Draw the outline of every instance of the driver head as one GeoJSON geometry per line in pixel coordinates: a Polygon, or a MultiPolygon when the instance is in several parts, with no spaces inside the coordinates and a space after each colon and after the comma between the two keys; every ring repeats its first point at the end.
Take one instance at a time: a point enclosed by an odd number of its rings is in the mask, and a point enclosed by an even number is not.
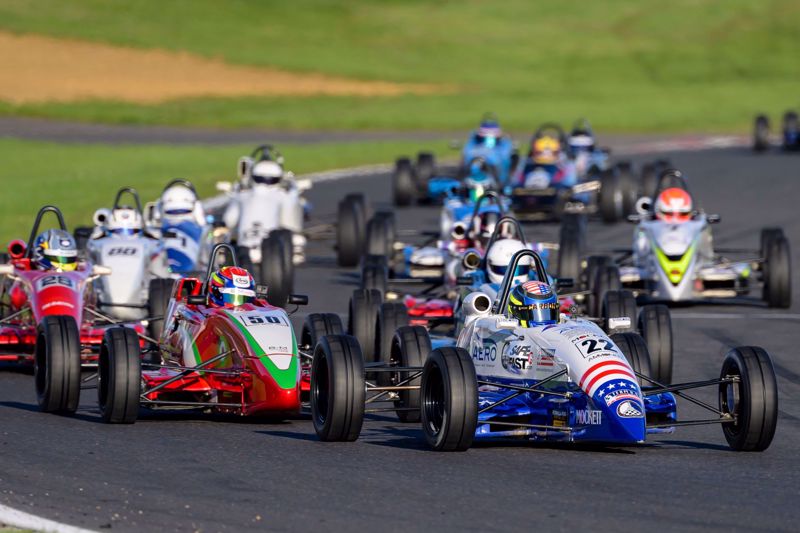
{"type": "Polygon", "coordinates": [[[246,269],[233,266],[225,266],[213,273],[210,278],[208,286],[208,306],[213,307],[237,307],[254,301],[256,296],[254,279],[246,269]]]}
{"type": "Polygon", "coordinates": [[[164,190],[159,201],[161,214],[165,216],[183,216],[193,214],[198,198],[196,192],[190,187],[185,184],[177,183],[164,190]]]}
{"type": "Polygon", "coordinates": [[[143,229],[143,222],[141,214],[136,209],[128,207],[121,207],[113,210],[106,222],[106,226],[110,233],[117,235],[132,236],[141,233],[143,229]]]}
{"type": "Polygon", "coordinates": [[[555,293],[549,284],[539,281],[529,281],[516,285],[511,291],[508,301],[508,311],[509,315],[519,320],[521,327],[529,327],[557,323],[559,318],[559,304],[555,293]]]}
{"type": "MultiPolygon", "coordinates": [[[[505,275],[512,258],[515,253],[526,248],[525,244],[521,241],[517,239],[508,238],[494,241],[486,253],[486,273],[490,283],[495,284],[501,283],[505,275]]],[[[531,260],[528,256],[521,259],[514,274],[514,282],[517,283],[527,280],[529,276],[531,260]]]]}
{"type": "Polygon", "coordinates": [[[269,185],[275,185],[281,182],[284,175],[284,171],[281,165],[274,161],[265,160],[255,163],[250,171],[250,175],[251,179],[254,184],[269,185]]]}
{"type": "Polygon", "coordinates": [[[39,269],[46,270],[51,270],[59,272],[73,271],[77,269],[78,257],[76,242],[72,236],[66,231],[59,229],[53,229],[42,232],[34,241],[33,260],[39,269]]]}

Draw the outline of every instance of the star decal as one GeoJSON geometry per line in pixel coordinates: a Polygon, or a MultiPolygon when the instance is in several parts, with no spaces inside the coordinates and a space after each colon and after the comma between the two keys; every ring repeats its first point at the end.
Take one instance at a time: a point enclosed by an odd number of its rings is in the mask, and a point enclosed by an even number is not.
{"type": "Polygon", "coordinates": [[[615,388],[615,385],[612,383],[608,385],[608,389],[611,390],[615,388]]]}
{"type": "Polygon", "coordinates": [[[604,395],[604,390],[606,389],[600,389],[598,392],[598,394],[602,395],[603,393],[604,395]]]}
{"type": "Polygon", "coordinates": [[[624,382],[619,382],[618,385],[620,387],[626,387],[624,386],[629,385],[624,382]]]}

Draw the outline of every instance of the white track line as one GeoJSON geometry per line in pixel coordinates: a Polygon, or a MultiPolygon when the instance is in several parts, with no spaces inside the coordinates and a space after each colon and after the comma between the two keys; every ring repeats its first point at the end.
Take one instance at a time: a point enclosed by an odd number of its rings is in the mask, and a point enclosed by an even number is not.
{"type": "Polygon", "coordinates": [[[777,320],[800,320],[800,314],[782,313],[713,313],[691,312],[687,313],[673,312],[671,316],[673,320],[678,319],[754,319],[777,320]]]}
{"type": "Polygon", "coordinates": [[[80,528],[50,520],[31,514],[0,504],[0,524],[17,528],[35,530],[33,531],[48,533],[95,533],[91,530],[80,528]]]}

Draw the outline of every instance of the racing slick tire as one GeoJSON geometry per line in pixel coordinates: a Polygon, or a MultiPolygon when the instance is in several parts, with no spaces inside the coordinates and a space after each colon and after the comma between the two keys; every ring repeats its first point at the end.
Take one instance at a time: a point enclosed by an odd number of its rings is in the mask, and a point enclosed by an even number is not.
{"type": "MultiPolygon", "coordinates": [[[[408,325],[409,321],[408,313],[405,305],[400,302],[385,302],[379,305],[377,316],[375,331],[375,360],[383,363],[387,365],[392,363],[390,352],[392,345],[393,339],[398,328],[408,325]]],[[[390,384],[390,377],[388,373],[378,371],[377,376],[378,383],[385,386],[390,384]]]]}
{"type": "Polygon", "coordinates": [[[37,328],[34,363],[34,377],[38,404],[41,410],[45,412],[64,414],[73,414],[78,409],[81,379],[81,349],[78,325],[73,317],[62,315],[44,316],[37,328]]]}
{"type": "Polygon", "coordinates": [[[601,184],[598,201],[601,218],[604,223],[615,223],[623,216],[623,196],[619,178],[613,171],[607,171],[602,174],[600,178],[601,184]]]}
{"type": "Polygon", "coordinates": [[[770,144],[769,137],[769,118],[765,115],[758,115],[755,120],[753,134],[753,149],[757,152],[762,152],[767,150],[770,144]]]}
{"type": "Polygon", "coordinates": [[[376,361],[375,346],[375,325],[379,307],[382,301],[382,294],[376,290],[359,289],[354,291],[349,303],[348,322],[347,332],[357,339],[361,347],[361,352],[367,363],[376,361]]]}
{"type": "Polygon", "coordinates": [[[636,179],[633,174],[631,162],[629,161],[619,162],[616,166],[616,171],[618,178],[618,184],[620,189],[620,193],[622,197],[622,216],[625,217],[636,212],[636,203],[638,199],[639,187],[636,179]]]}
{"type": "Polygon", "coordinates": [[[339,266],[346,267],[352,267],[357,265],[363,252],[366,232],[366,219],[365,206],[363,202],[363,197],[355,197],[349,195],[339,202],[337,216],[336,239],[337,261],[339,266]]]}
{"type": "Polygon", "coordinates": [[[592,291],[593,286],[598,268],[602,266],[613,264],[612,258],[608,256],[594,255],[587,257],[586,266],[583,271],[580,278],[581,286],[584,290],[592,291]]]}
{"type": "Polygon", "coordinates": [[[141,355],[138,336],[133,329],[121,327],[114,327],[106,331],[101,348],[98,364],[98,403],[102,420],[107,423],[120,424],[130,424],[135,422],[138,416],[141,378],[141,355]]]}
{"type": "Polygon", "coordinates": [[[760,235],[760,258],[762,259],[766,258],[768,248],[771,243],[771,241],[777,238],[785,236],[782,228],[776,227],[769,227],[767,228],[762,228],[760,235]]]}
{"type": "Polygon", "coordinates": [[[672,383],[673,363],[673,341],[670,312],[668,306],[661,304],[650,304],[642,307],[639,312],[638,330],[647,345],[650,356],[651,377],[659,383],[667,385],[672,383]]]}
{"type": "Polygon", "coordinates": [[[261,262],[259,266],[259,278],[261,283],[267,286],[267,301],[272,305],[278,307],[286,307],[289,295],[292,291],[292,273],[287,270],[287,264],[291,265],[291,259],[287,260],[284,246],[280,239],[271,235],[261,241],[261,262]]]}
{"type": "Polygon", "coordinates": [[[174,280],[163,278],[155,278],[150,280],[148,291],[148,315],[149,313],[148,330],[151,338],[157,341],[160,340],[163,330],[174,284],[174,280]]]}
{"type": "Polygon", "coordinates": [[[628,290],[609,290],[603,295],[602,311],[601,316],[603,320],[603,329],[608,333],[612,332],[611,326],[613,325],[610,319],[626,317],[631,321],[629,327],[617,327],[613,328],[613,333],[618,333],[630,331],[634,331],[636,327],[637,311],[636,300],[634,294],[628,290]]]}
{"type": "Polygon", "coordinates": [[[394,242],[394,218],[392,213],[379,212],[368,222],[366,233],[366,244],[365,253],[368,255],[376,255],[386,257],[390,259],[392,255],[394,242]]]}
{"type": "Polygon", "coordinates": [[[395,168],[392,177],[394,205],[401,207],[410,205],[415,198],[417,190],[417,185],[414,178],[414,171],[411,161],[407,158],[399,158],[396,162],[395,168]]]}
{"type": "Polygon", "coordinates": [[[415,178],[418,194],[421,196],[427,194],[428,181],[434,176],[435,170],[435,154],[428,152],[420,152],[417,156],[415,178]]]}
{"type": "MultiPolygon", "coordinates": [[[[255,278],[255,271],[253,263],[250,254],[249,248],[242,246],[237,245],[235,248],[236,262],[237,266],[246,270],[251,273],[255,278]]],[[[260,283],[262,280],[256,280],[260,283]]]]}
{"type": "MultiPolygon", "coordinates": [[[[431,343],[428,331],[423,326],[402,326],[396,330],[391,343],[390,355],[386,364],[404,367],[413,367],[422,368],[427,356],[431,351],[431,343]]],[[[420,421],[421,389],[398,390],[398,398],[395,402],[397,416],[400,421],[406,423],[416,423],[420,421]]],[[[385,375],[391,379],[386,383],[382,383],[383,386],[398,385],[416,372],[399,372],[391,374],[383,372],[378,375],[385,375]]],[[[419,387],[422,379],[418,377],[409,381],[406,385],[419,387]]]]}
{"type": "Polygon", "coordinates": [[[269,238],[273,238],[280,242],[284,250],[285,271],[288,273],[289,283],[289,287],[293,289],[294,285],[294,253],[293,234],[291,230],[285,229],[277,229],[271,231],[268,236],[269,238]]]}
{"type": "Polygon", "coordinates": [[[566,215],[562,222],[560,230],[557,271],[559,278],[569,278],[577,281],[581,271],[581,261],[585,245],[585,225],[579,219],[585,219],[585,217],[573,215],[566,215]]]}
{"type": "Polygon", "coordinates": [[[354,441],[358,438],[363,424],[366,392],[363,358],[358,341],[354,337],[346,335],[332,335],[323,337],[314,350],[311,372],[311,391],[310,395],[312,418],[315,431],[322,441],[354,441]]]}
{"type": "Polygon", "coordinates": [[[609,338],[613,341],[622,352],[628,362],[633,370],[637,375],[637,382],[640,387],[651,385],[649,381],[642,379],[639,375],[651,377],[650,358],[647,345],[644,340],[638,333],[633,332],[613,333],[609,338]]]}
{"type": "Polygon", "coordinates": [[[594,317],[601,317],[603,299],[606,292],[614,290],[621,290],[620,272],[617,266],[612,264],[608,264],[597,267],[592,283],[589,313],[594,317]]]}
{"type": "Polygon", "coordinates": [[[721,424],[724,434],[730,447],[737,451],[762,451],[768,448],[774,436],[778,414],[778,404],[777,383],[771,359],[767,352],[760,347],[746,346],[731,349],[726,355],[721,370],[720,378],[738,377],[738,382],[719,384],[719,406],[722,413],[734,416],[736,421],[721,424]]]}
{"type": "Polygon", "coordinates": [[[800,128],[800,117],[796,111],[786,111],[783,116],[782,124],[783,142],[783,150],[797,150],[798,146],[795,144],[790,145],[786,143],[787,132],[797,132],[800,128]]]}
{"type": "Polygon", "coordinates": [[[362,269],[361,286],[362,289],[378,291],[383,298],[388,290],[388,268],[386,264],[372,263],[366,263],[362,269]]]}
{"type": "Polygon", "coordinates": [[[343,335],[345,332],[341,319],[338,314],[332,313],[311,313],[306,318],[304,322],[301,334],[301,345],[310,347],[312,351],[324,336],[331,335],[343,335]]]}
{"type": "Polygon", "coordinates": [[[644,164],[642,168],[641,181],[642,195],[651,199],[651,203],[654,203],[656,199],[654,198],[658,185],[660,173],[671,166],[669,160],[664,159],[660,159],[649,163],[644,164]]]}
{"type": "Polygon", "coordinates": [[[788,239],[781,234],[772,236],[767,242],[765,248],[764,260],[762,264],[763,274],[763,299],[770,307],[787,308],[791,307],[791,259],[788,239]]]}
{"type": "Polygon", "coordinates": [[[424,364],[421,385],[421,415],[423,432],[428,445],[436,451],[466,451],[473,441],[478,419],[478,400],[477,379],[471,357],[465,349],[456,347],[443,347],[431,351],[424,364]]]}

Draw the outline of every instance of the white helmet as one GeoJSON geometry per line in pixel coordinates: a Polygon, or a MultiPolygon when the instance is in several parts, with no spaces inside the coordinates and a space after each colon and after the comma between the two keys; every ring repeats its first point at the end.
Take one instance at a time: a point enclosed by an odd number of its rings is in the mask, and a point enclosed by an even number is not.
{"type": "Polygon", "coordinates": [[[250,178],[254,184],[273,185],[280,183],[284,175],[284,171],[281,165],[274,161],[264,160],[254,164],[250,170],[250,178]]]}
{"type": "Polygon", "coordinates": [[[160,199],[160,211],[163,216],[184,216],[193,214],[198,200],[197,194],[189,185],[182,183],[176,183],[167,187],[163,192],[160,199]]]}
{"type": "MultiPolygon", "coordinates": [[[[486,253],[486,271],[490,282],[496,284],[502,282],[504,276],[508,268],[510,262],[514,254],[519,251],[527,248],[523,242],[517,239],[508,238],[498,240],[493,243],[486,253]]],[[[516,282],[528,280],[530,265],[530,257],[521,258],[521,261],[513,278],[516,282]]]]}
{"type": "Polygon", "coordinates": [[[143,220],[140,212],[136,209],[128,207],[120,207],[112,210],[110,215],[107,219],[105,223],[107,229],[110,233],[118,235],[135,235],[139,233],[143,230],[143,220]]]}

